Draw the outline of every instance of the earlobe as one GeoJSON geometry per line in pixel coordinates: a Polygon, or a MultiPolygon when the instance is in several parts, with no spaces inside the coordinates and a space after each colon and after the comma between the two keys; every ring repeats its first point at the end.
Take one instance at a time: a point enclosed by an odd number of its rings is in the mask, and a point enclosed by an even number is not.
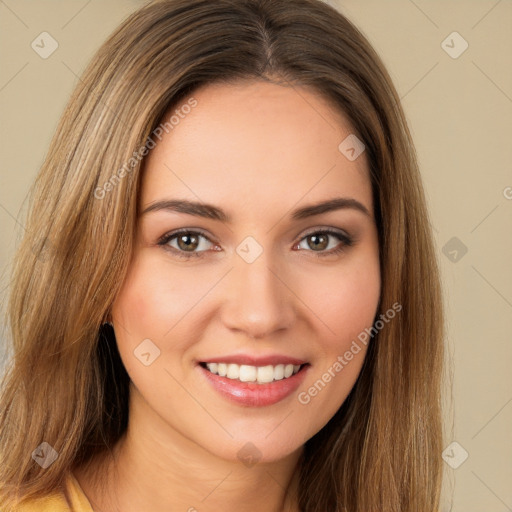
{"type": "Polygon", "coordinates": [[[102,323],[102,327],[104,327],[107,325],[108,325],[113,328],[114,327],[113,322],[112,316],[109,312],[106,316],[105,320],[102,323]]]}

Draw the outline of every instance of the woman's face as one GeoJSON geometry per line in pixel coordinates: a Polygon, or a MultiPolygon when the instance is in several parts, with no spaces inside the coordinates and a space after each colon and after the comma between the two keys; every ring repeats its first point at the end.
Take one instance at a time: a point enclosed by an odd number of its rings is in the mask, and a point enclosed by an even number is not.
{"type": "Polygon", "coordinates": [[[144,409],[145,418],[151,417],[163,438],[186,440],[224,459],[276,460],[294,452],[323,427],[342,404],[357,379],[366,353],[366,344],[352,342],[373,323],[380,295],[379,247],[366,154],[348,138],[353,132],[346,119],[314,92],[305,88],[284,87],[262,81],[232,85],[219,84],[203,87],[192,94],[197,103],[193,108],[174,107],[165,120],[179,110],[168,129],[147,156],[142,182],[137,238],[131,265],[112,312],[119,351],[132,382],[132,406],[144,409]],[[343,198],[335,209],[318,205],[343,198]]]}

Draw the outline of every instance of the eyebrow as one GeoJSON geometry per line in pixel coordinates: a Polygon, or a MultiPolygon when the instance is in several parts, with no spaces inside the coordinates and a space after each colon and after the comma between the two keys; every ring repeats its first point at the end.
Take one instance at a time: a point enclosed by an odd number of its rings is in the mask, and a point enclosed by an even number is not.
{"type": "MultiPolygon", "coordinates": [[[[225,211],[211,204],[197,202],[186,200],[173,200],[168,199],[157,201],[151,204],[142,211],[141,215],[153,212],[164,210],[192,215],[221,221],[222,222],[230,223],[232,219],[225,211]]],[[[352,198],[339,197],[303,207],[293,211],[291,215],[292,220],[300,220],[331,211],[347,209],[352,209],[360,212],[369,217],[371,217],[369,210],[360,202],[352,198]]]]}

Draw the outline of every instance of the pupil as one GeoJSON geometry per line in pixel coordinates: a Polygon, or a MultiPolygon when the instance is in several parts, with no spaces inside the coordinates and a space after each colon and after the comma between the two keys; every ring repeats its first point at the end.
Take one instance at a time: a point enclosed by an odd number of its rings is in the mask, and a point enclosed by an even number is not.
{"type": "Polygon", "coordinates": [[[181,246],[183,242],[185,248],[190,248],[192,245],[194,249],[197,244],[193,244],[195,243],[193,241],[191,246],[190,242],[184,242],[184,240],[189,240],[197,237],[193,236],[186,234],[187,235],[182,235],[179,240],[180,242],[180,246],[181,246]]]}
{"type": "Polygon", "coordinates": [[[317,244],[316,246],[318,249],[318,240],[323,240],[323,244],[321,241],[319,242],[321,247],[319,248],[324,249],[326,246],[326,241],[327,237],[323,235],[317,236],[319,235],[312,235],[311,238],[317,241],[313,243],[316,244],[317,244]]]}

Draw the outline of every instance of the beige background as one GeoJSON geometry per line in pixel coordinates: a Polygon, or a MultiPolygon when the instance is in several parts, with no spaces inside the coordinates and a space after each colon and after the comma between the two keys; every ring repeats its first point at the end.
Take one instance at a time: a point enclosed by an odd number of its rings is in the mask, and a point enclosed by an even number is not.
{"type": "MultiPolygon", "coordinates": [[[[458,460],[465,449],[470,457],[455,470],[446,463],[445,511],[470,512],[512,512],[512,334],[512,2],[508,0],[451,1],[431,0],[329,0],[366,33],[388,67],[402,100],[416,144],[433,220],[444,283],[451,371],[453,375],[453,406],[446,411],[447,445],[456,440],[460,446],[448,451],[447,461],[458,460]],[[440,44],[456,30],[470,46],[457,58],[450,57],[440,44]],[[461,243],[468,249],[462,256],[461,243]]],[[[16,244],[23,232],[27,193],[41,163],[61,112],[84,67],[97,47],[127,14],[145,2],[139,0],[73,1],[0,0],[0,111],[1,115],[0,228],[0,298],[2,302],[9,279],[9,266],[16,244]],[[50,33],[60,46],[48,59],[42,59],[30,45],[43,30],[50,33]]],[[[451,37],[447,41],[452,53],[462,49],[463,40],[451,37]]]]}

